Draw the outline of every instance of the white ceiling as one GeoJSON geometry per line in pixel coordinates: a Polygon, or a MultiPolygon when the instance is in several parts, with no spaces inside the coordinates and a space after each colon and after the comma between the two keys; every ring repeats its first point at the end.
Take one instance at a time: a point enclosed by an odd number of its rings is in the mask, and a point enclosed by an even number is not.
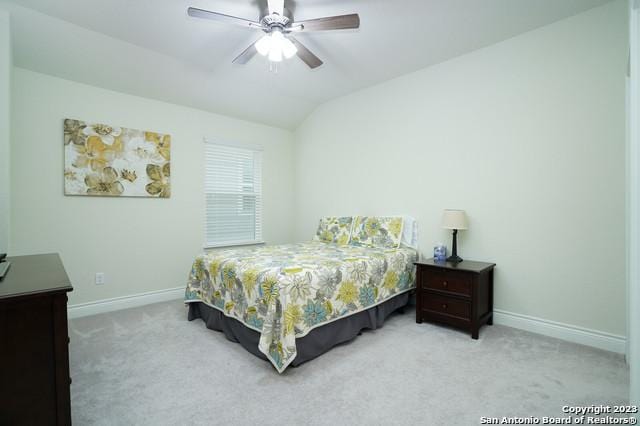
{"type": "Polygon", "coordinates": [[[234,65],[230,61],[261,35],[258,31],[187,17],[186,8],[192,6],[250,19],[258,20],[258,0],[0,0],[0,6],[11,12],[15,64],[20,67],[114,90],[189,106],[293,130],[318,105],[328,100],[475,50],[603,4],[610,0],[298,0],[285,0],[285,5],[294,10],[296,20],[358,12],[361,18],[361,29],[299,35],[298,39],[322,59],[326,64],[312,72],[297,57],[282,63],[277,74],[269,72],[267,60],[258,55],[247,65],[234,65]]]}

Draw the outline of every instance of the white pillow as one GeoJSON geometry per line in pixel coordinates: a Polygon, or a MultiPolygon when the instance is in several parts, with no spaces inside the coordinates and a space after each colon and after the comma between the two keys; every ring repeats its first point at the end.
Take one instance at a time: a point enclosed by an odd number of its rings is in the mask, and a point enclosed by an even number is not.
{"type": "Polygon", "coordinates": [[[418,234],[417,221],[412,216],[403,215],[404,224],[403,228],[403,232],[401,240],[401,244],[417,249],[418,247],[418,234]]]}

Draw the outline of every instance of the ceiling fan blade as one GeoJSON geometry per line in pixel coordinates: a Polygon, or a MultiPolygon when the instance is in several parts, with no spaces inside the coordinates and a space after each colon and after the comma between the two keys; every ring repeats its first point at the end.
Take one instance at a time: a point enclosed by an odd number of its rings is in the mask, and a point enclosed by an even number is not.
{"type": "Polygon", "coordinates": [[[320,18],[291,23],[291,31],[324,31],[329,30],[352,29],[360,28],[360,19],[358,14],[351,14],[347,15],[320,18]]]}
{"type": "Polygon", "coordinates": [[[297,56],[304,62],[312,69],[314,69],[322,65],[323,61],[321,60],[314,54],[296,39],[290,36],[288,38],[291,40],[297,49],[297,56]]]}
{"type": "Polygon", "coordinates": [[[219,13],[196,8],[192,7],[189,7],[187,12],[189,16],[197,18],[207,19],[223,23],[238,25],[252,28],[263,29],[260,23],[249,20],[242,18],[232,16],[219,13]]]}
{"type": "Polygon", "coordinates": [[[268,0],[268,4],[269,14],[277,14],[281,16],[283,16],[284,10],[284,0],[268,0]]]}
{"type": "Polygon", "coordinates": [[[232,63],[240,64],[244,65],[245,64],[254,57],[257,52],[257,50],[255,46],[255,43],[253,43],[232,61],[234,62],[232,63]]]}

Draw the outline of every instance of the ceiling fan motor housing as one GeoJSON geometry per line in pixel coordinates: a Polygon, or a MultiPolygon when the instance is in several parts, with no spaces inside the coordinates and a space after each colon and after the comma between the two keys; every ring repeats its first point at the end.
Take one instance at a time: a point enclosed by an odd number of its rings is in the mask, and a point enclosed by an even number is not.
{"type": "Polygon", "coordinates": [[[277,28],[284,33],[285,27],[289,24],[290,20],[287,16],[281,16],[277,14],[272,14],[263,17],[260,22],[266,32],[270,32],[277,28]]]}

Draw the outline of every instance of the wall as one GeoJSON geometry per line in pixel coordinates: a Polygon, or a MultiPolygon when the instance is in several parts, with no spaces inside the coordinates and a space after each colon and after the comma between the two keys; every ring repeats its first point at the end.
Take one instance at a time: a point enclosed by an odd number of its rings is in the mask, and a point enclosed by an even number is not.
{"type": "Polygon", "coordinates": [[[629,12],[630,22],[629,34],[630,40],[630,65],[628,119],[629,128],[628,165],[628,215],[629,219],[628,246],[629,262],[628,260],[629,294],[628,306],[629,310],[629,342],[628,359],[630,367],[630,403],[640,406],[640,261],[640,120],[640,0],[629,0],[630,8],[629,12]]]}
{"type": "Polygon", "coordinates": [[[204,240],[203,137],[263,145],[264,239],[269,243],[289,242],[292,238],[293,202],[292,132],[161,102],[114,92],[15,68],[13,81],[12,118],[13,140],[11,154],[11,253],[15,255],[59,251],[74,286],[69,303],[74,304],[155,290],[184,286],[194,256],[202,250],[204,240]],[[68,197],[63,195],[63,121],[65,117],[104,122],[120,126],[172,134],[172,194],[170,199],[68,197]],[[105,272],[107,284],[99,287],[94,284],[95,272],[105,272]]]}
{"type": "Polygon", "coordinates": [[[0,10],[0,253],[5,253],[8,251],[9,229],[9,173],[10,163],[9,159],[10,147],[10,106],[12,58],[11,38],[10,29],[10,15],[6,12],[0,10]]]}
{"type": "Polygon", "coordinates": [[[296,131],[296,239],[310,239],[320,215],[368,214],[375,215],[406,213],[419,219],[421,248],[427,256],[439,240],[451,245],[451,236],[438,225],[444,208],[463,208],[469,213],[470,229],[459,234],[459,252],[463,258],[497,262],[495,304],[497,309],[625,336],[625,73],[627,61],[626,3],[618,1],[440,64],[321,105],[296,131]]]}

